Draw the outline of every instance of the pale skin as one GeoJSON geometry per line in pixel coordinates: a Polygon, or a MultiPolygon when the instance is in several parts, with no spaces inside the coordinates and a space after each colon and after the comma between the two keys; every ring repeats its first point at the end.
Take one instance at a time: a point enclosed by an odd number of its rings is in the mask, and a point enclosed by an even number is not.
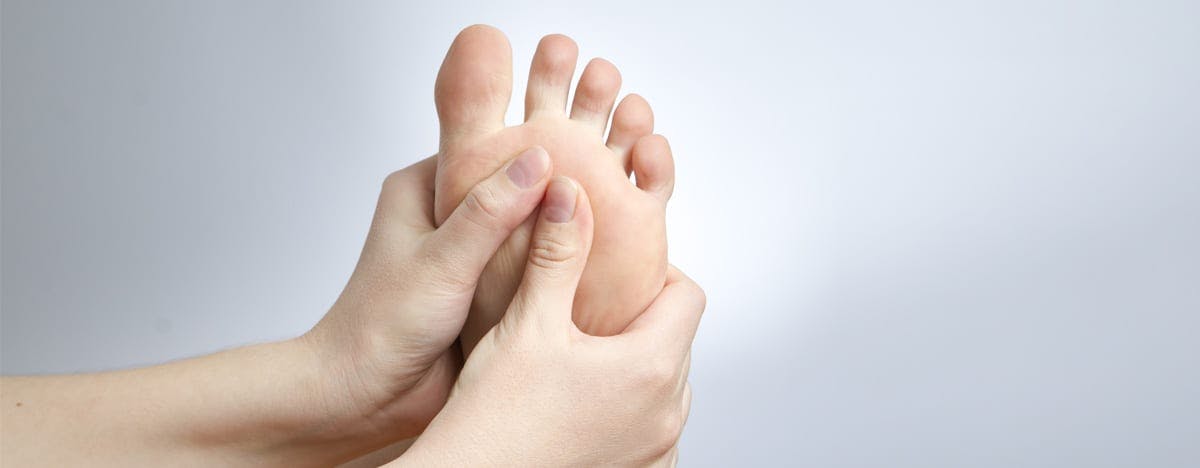
{"type": "Polygon", "coordinates": [[[606,143],[602,140],[621,80],[614,66],[598,59],[584,70],[569,116],[564,110],[578,50],[566,36],[546,36],[535,55],[526,99],[527,123],[517,127],[502,126],[512,80],[507,40],[492,27],[472,26],[461,32],[440,71],[435,95],[443,135],[440,155],[390,175],[384,184],[374,220],[356,270],[335,305],[311,331],[296,339],[247,347],[154,367],[88,375],[2,378],[0,386],[0,464],[7,466],[130,465],[376,466],[404,454],[393,463],[426,466],[670,465],[691,396],[686,382],[690,343],[704,305],[701,289],[666,262],[664,211],[674,184],[673,160],[665,139],[652,134],[653,120],[646,102],[633,94],[618,105],[606,143]],[[474,349],[464,367],[462,351],[474,349]]]}
{"type": "MultiPolygon", "coordinates": [[[[634,93],[624,98],[613,112],[622,77],[614,65],[600,58],[591,60],[582,72],[568,110],[568,98],[579,52],[575,42],[563,35],[548,35],[540,41],[531,63],[525,99],[525,120],[521,125],[505,126],[504,118],[512,90],[512,63],[510,45],[502,32],[488,26],[474,25],[460,32],[447,53],[436,82],[435,95],[441,132],[434,217],[441,222],[458,204],[473,184],[486,177],[504,162],[496,157],[536,144],[544,146],[552,156],[557,173],[575,179],[588,191],[596,217],[593,248],[576,295],[573,313],[576,324],[588,334],[606,336],[623,332],[663,288],[667,273],[665,209],[674,179],[674,165],[666,138],[653,134],[654,118],[648,102],[634,93]],[[636,176],[636,185],[630,182],[630,173],[636,176]]],[[[519,227],[502,246],[483,274],[461,337],[464,350],[467,354],[505,313],[521,279],[533,220],[519,227]]]]}
{"type": "Polygon", "coordinates": [[[690,343],[703,307],[703,292],[675,269],[653,304],[624,334],[603,338],[585,335],[570,323],[571,303],[591,245],[592,215],[586,192],[574,181],[552,175],[552,161],[542,148],[531,148],[509,161],[470,191],[464,202],[436,229],[432,212],[435,163],[431,158],[387,177],[359,264],[334,308],[309,333],[292,340],[247,347],[155,367],[88,375],[4,378],[0,383],[0,464],[18,466],[212,466],[328,466],[346,462],[397,441],[424,434],[396,463],[423,466],[617,464],[632,465],[671,464],[690,398],[686,380],[690,343]],[[486,336],[462,369],[455,340],[464,324],[479,275],[509,233],[533,214],[536,219],[525,276],[503,322],[486,336]]]}

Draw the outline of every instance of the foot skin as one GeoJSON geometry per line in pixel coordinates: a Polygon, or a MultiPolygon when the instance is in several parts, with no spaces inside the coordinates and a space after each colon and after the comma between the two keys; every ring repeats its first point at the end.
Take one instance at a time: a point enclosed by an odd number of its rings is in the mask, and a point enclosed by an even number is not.
{"type": "MultiPolygon", "coordinates": [[[[568,116],[566,107],[578,53],[576,44],[566,36],[552,34],[542,39],[533,58],[525,102],[525,123],[506,128],[504,120],[512,88],[511,50],[505,35],[495,28],[478,25],[465,28],[453,42],[437,78],[435,97],[441,128],[434,215],[440,224],[463,199],[470,188],[498,169],[506,156],[540,144],[552,157],[555,173],[576,179],[589,194],[595,218],[593,247],[575,300],[573,318],[581,330],[592,335],[606,336],[620,333],[644,310],[664,285],[667,265],[665,206],[674,184],[673,158],[666,139],[653,133],[653,116],[648,103],[638,95],[629,95],[612,111],[621,80],[618,70],[606,60],[593,59],[582,72],[568,116]],[[607,143],[603,140],[610,113],[614,113],[607,143]]],[[[491,261],[480,280],[469,317],[461,335],[465,353],[470,351],[483,335],[498,322],[511,301],[524,270],[534,215],[508,239],[491,261]]]]}

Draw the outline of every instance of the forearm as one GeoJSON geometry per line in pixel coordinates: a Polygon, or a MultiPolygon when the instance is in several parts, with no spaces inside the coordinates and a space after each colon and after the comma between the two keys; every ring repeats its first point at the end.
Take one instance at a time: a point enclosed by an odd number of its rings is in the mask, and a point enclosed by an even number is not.
{"type": "Polygon", "coordinates": [[[3,423],[1,448],[5,465],[31,466],[38,465],[211,465],[215,460],[222,465],[327,465],[345,460],[388,442],[390,438],[361,417],[365,409],[348,407],[349,398],[334,398],[345,393],[344,376],[301,339],[235,349],[199,358],[135,370],[66,376],[4,378],[0,383],[3,423]]]}

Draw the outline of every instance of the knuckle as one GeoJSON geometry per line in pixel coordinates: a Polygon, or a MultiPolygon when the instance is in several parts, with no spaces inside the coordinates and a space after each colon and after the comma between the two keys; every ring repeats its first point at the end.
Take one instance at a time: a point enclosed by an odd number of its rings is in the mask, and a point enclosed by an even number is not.
{"type": "Polygon", "coordinates": [[[485,183],[477,186],[469,191],[463,202],[466,209],[467,220],[486,228],[493,228],[499,226],[503,219],[504,209],[504,201],[501,195],[492,187],[485,183]]]}
{"type": "Polygon", "coordinates": [[[637,375],[637,383],[643,390],[660,391],[666,392],[673,391],[675,384],[678,379],[679,364],[672,359],[664,357],[657,357],[646,360],[640,368],[640,372],[637,375]]]}
{"type": "Polygon", "coordinates": [[[665,445],[668,445],[667,450],[669,450],[675,446],[680,438],[684,429],[684,419],[681,411],[670,411],[663,419],[662,425],[660,429],[662,430],[661,436],[665,439],[665,445]]]}
{"type": "Polygon", "coordinates": [[[689,278],[679,283],[678,284],[681,289],[683,296],[689,299],[691,304],[702,312],[707,306],[707,294],[700,286],[689,278]]]}
{"type": "Polygon", "coordinates": [[[579,247],[574,243],[548,235],[536,235],[531,243],[529,253],[529,263],[547,269],[559,269],[572,263],[578,256],[579,247]]]}
{"type": "Polygon", "coordinates": [[[396,192],[404,186],[407,176],[402,169],[399,171],[395,171],[386,176],[381,184],[380,195],[380,200],[394,200],[396,196],[396,192]]]}
{"type": "Polygon", "coordinates": [[[674,449],[682,433],[684,425],[682,415],[677,411],[667,411],[662,415],[657,417],[649,442],[649,448],[652,452],[654,456],[662,456],[674,449]]]}
{"type": "Polygon", "coordinates": [[[409,178],[407,170],[400,169],[392,172],[385,177],[382,184],[382,190],[386,193],[392,191],[396,188],[403,186],[409,178]]]}
{"type": "Polygon", "coordinates": [[[660,388],[673,391],[679,378],[680,368],[680,364],[673,359],[659,358],[653,365],[652,377],[654,377],[656,386],[660,388]]]}
{"type": "Polygon", "coordinates": [[[693,289],[693,293],[696,299],[696,303],[701,312],[705,310],[707,306],[707,295],[705,291],[697,284],[693,283],[692,287],[693,289]]]}

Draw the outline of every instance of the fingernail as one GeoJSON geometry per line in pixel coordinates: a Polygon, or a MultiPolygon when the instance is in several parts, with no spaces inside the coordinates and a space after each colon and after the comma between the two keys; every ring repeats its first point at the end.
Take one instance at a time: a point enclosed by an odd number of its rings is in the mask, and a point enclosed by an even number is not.
{"type": "Polygon", "coordinates": [[[518,186],[522,188],[528,188],[543,178],[548,169],[549,163],[548,154],[540,147],[535,146],[526,150],[517,157],[506,170],[507,177],[518,186]]]}
{"type": "Polygon", "coordinates": [[[565,223],[571,220],[574,215],[578,190],[574,182],[564,177],[559,176],[552,179],[547,189],[542,208],[542,212],[548,222],[565,223]]]}

